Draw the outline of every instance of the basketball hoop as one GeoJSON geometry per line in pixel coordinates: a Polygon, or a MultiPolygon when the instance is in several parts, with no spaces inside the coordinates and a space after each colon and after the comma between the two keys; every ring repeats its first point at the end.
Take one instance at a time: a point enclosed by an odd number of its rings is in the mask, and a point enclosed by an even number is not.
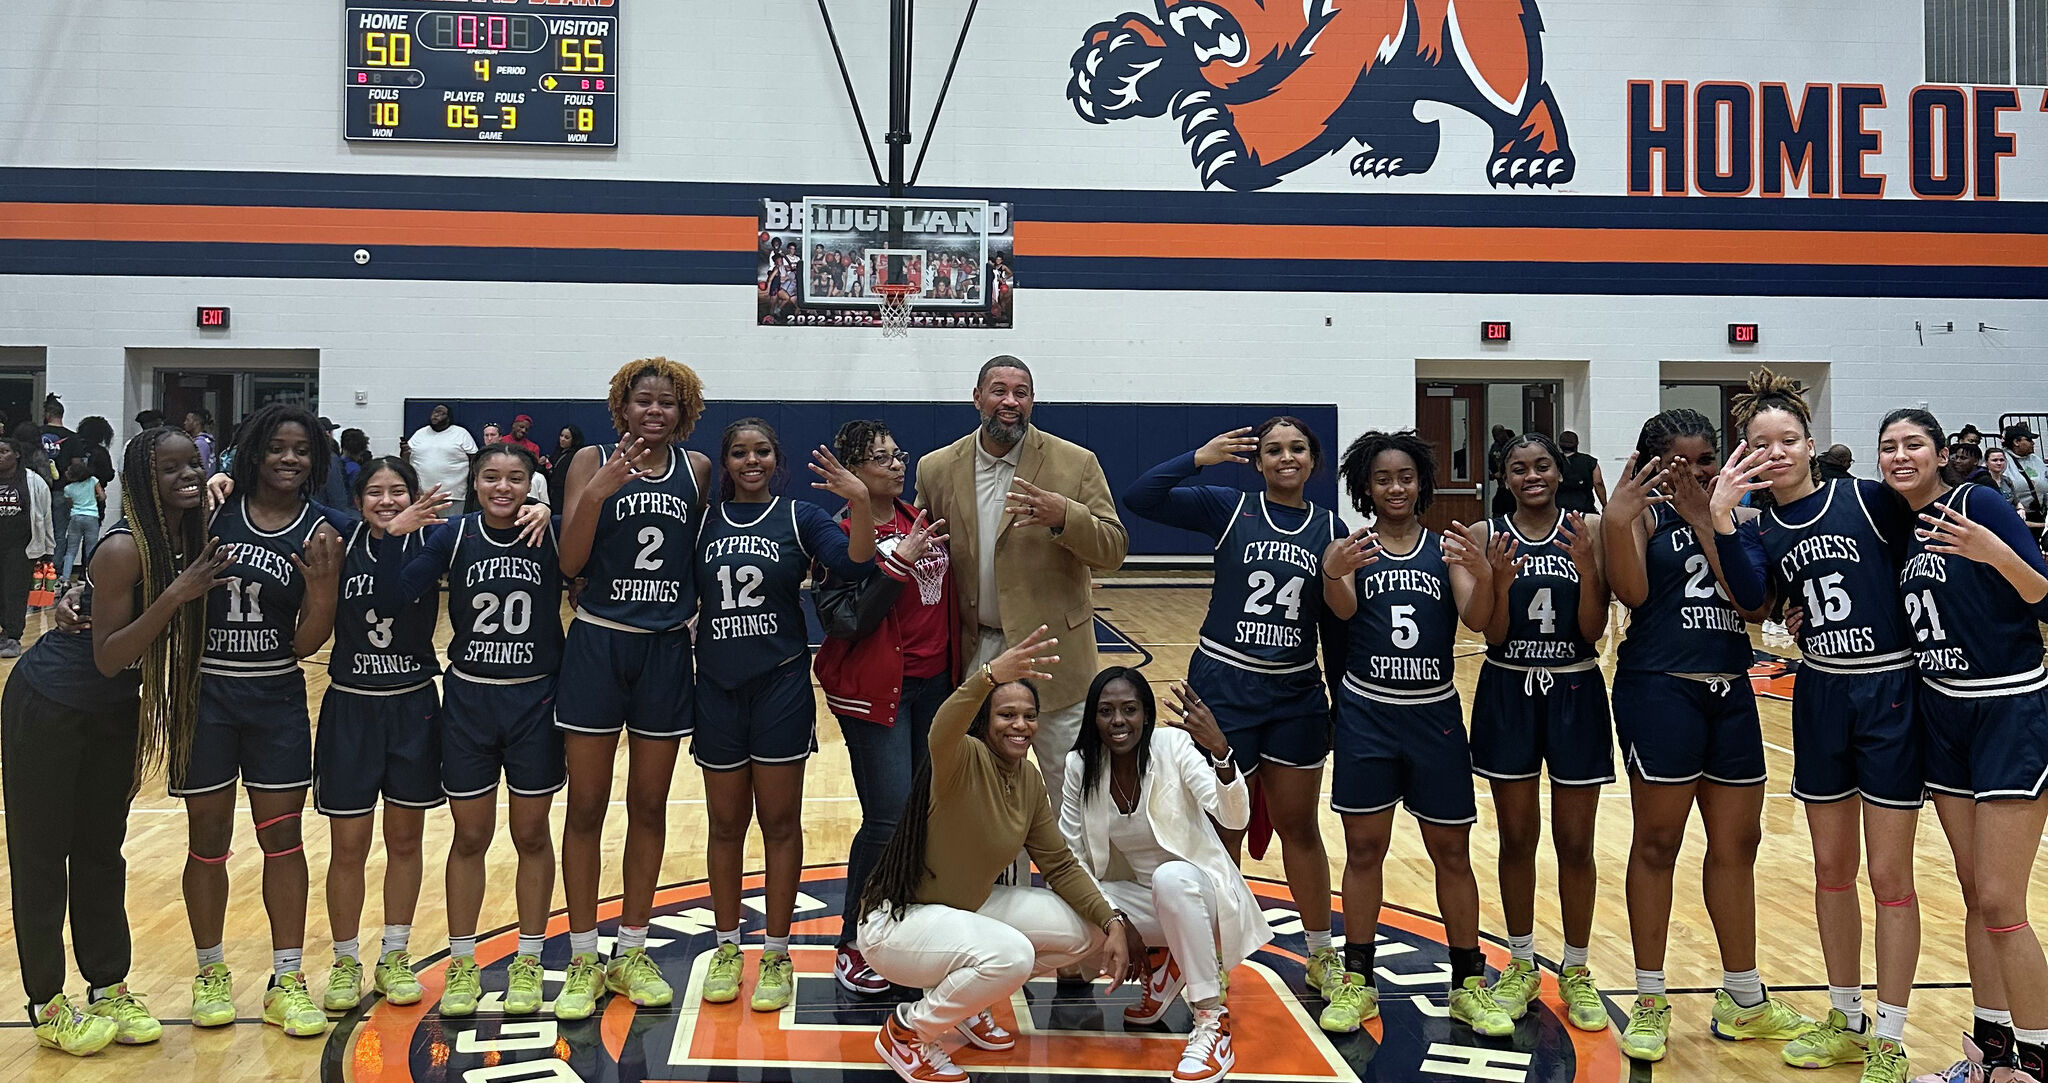
{"type": "Polygon", "coordinates": [[[901,283],[885,283],[875,286],[881,297],[879,315],[883,338],[904,338],[909,334],[911,312],[909,302],[914,287],[901,283]]]}

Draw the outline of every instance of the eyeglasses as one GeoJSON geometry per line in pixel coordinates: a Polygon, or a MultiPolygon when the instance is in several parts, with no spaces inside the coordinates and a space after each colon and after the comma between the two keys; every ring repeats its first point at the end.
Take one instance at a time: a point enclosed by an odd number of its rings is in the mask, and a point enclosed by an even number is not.
{"type": "Polygon", "coordinates": [[[906,451],[899,449],[893,452],[878,453],[870,456],[864,461],[874,465],[886,465],[891,462],[903,463],[908,461],[909,455],[906,451]]]}

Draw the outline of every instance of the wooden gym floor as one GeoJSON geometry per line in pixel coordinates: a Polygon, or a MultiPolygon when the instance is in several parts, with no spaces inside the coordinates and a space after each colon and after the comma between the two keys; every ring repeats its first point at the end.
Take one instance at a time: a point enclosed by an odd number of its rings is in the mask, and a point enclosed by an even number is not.
{"type": "MultiPolygon", "coordinates": [[[[289,1038],[258,1023],[269,936],[260,897],[260,857],[247,817],[238,822],[226,945],[243,1021],[226,1029],[201,1031],[182,1024],[194,963],[178,885],[187,845],[183,812],[157,778],[146,781],[129,822],[129,902],[136,952],[131,984],[170,1025],[155,1047],[113,1048],[81,1061],[39,1049],[17,1008],[21,994],[10,921],[0,930],[0,1078],[77,1081],[164,1079],[306,1080],[318,1077],[325,1041],[289,1038]]],[[[1760,951],[1764,979],[1811,1016],[1826,1012],[1825,976],[1813,923],[1811,861],[1803,815],[1788,791],[1792,766],[1789,703],[1760,697],[1770,775],[1758,872],[1760,951]]],[[[1677,1079],[1788,1080],[1795,1075],[1778,1061],[1776,1043],[1722,1043],[1709,1037],[1707,1022],[1720,970],[1696,875],[1705,840],[1695,818],[1680,865],[1667,970],[1674,1007],[1670,1053],[1655,1075],[1677,1079]]],[[[1971,1011],[1961,934],[1962,908],[1951,860],[1930,808],[1922,817],[1918,860],[1924,943],[1907,1036],[1916,1074],[1947,1066],[1971,1011]]],[[[1146,669],[1156,687],[1183,675],[1207,598],[1206,582],[1147,576],[1117,581],[1096,592],[1099,614],[1154,657],[1146,669]]],[[[1600,895],[1590,963],[1603,988],[1624,999],[1634,988],[1623,888],[1631,829],[1626,783],[1606,789],[1599,827],[1600,895]]],[[[841,861],[860,818],[837,725],[820,702],[819,751],[808,772],[805,832],[810,863],[841,861]]],[[[664,884],[704,878],[702,780],[685,756],[672,787],[664,884]]],[[[451,830],[445,811],[428,817],[425,882],[412,940],[415,958],[446,947],[439,878],[451,830]]],[[[1430,867],[1411,821],[1403,815],[1386,871],[1387,902],[1434,913],[1430,867]]],[[[305,957],[316,997],[331,957],[322,885],[328,850],[326,829],[309,807],[305,837],[313,878],[305,957]]],[[[1482,785],[1473,844],[1486,935],[1505,934],[1496,894],[1494,817],[1482,785]]],[[[487,931],[513,924],[511,843],[501,834],[490,855],[493,885],[478,927],[487,931]]],[[[1546,892],[1556,879],[1547,843],[1539,852],[1537,953],[1553,961],[1562,950],[1558,908],[1546,892]]],[[[380,921],[382,859],[371,857],[362,940],[374,945],[380,921]]],[[[608,821],[603,897],[620,892],[621,812],[608,821]]],[[[1482,644],[1468,634],[1461,644],[1457,680],[1469,706],[1482,644]]],[[[1337,816],[1324,813],[1323,829],[1335,884],[1341,874],[1343,843],[1337,816]]],[[[309,695],[316,710],[326,683],[324,652],[307,666],[309,695]]],[[[1282,878],[1277,843],[1265,861],[1248,863],[1246,872],[1282,878]]],[[[1866,983],[1874,981],[1867,882],[1864,889],[1866,983]]],[[[622,803],[625,771],[615,775],[615,809],[622,803]]],[[[48,627],[47,615],[31,614],[31,633],[48,627]]],[[[1840,1067],[1822,1078],[1853,1079],[1853,1069],[1840,1067]]],[[[759,866],[758,836],[749,849],[749,868],[759,866]]]]}

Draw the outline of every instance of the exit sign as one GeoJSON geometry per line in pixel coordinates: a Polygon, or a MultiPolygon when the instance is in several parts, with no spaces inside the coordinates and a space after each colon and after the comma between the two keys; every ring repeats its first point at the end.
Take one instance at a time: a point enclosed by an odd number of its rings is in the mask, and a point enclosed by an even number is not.
{"type": "Polygon", "coordinates": [[[1755,323],[1729,323],[1728,328],[1728,342],[1733,345],[1753,346],[1759,344],[1759,325],[1755,323]]]}
{"type": "Polygon", "coordinates": [[[1481,324],[1482,342],[1506,342],[1511,341],[1511,323],[1506,321],[1486,321],[1481,324]]]}
{"type": "Polygon", "coordinates": [[[206,330],[224,330],[230,327],[230,308],[223,306],[199,306],[197,310],[197,327],[206,330]]]}

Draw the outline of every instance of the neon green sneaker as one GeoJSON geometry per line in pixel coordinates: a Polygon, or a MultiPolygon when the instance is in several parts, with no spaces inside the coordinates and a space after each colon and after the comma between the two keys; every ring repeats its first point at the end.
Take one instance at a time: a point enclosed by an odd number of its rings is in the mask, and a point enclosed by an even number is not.
{"type": "Polygon", "coordinates": [[[1568,1009],[1568,1020],[1573,1027],[1584,1031],[1595,1032],[1607,1029],[1610,1022],[1606,1005],[1598,991],[1588,968],[1583,966],[1566,967],[1559,976],[1560,993],[1568,1009]]]}
{"type": "Polygon", "coordinates": [[[1861,1083],[1906,1083],[1908,1068],[1907,1051],[1900,1040],[1880,1036],[1868,1050],[1861,1077],[1861,1083]]]}
{"type": "Polygon", "coordinates": [[[1526,1012],[1528,1007],[1540,994],[1540,974],[1531,962],[1515,959],[1502,971],[1490,989],[1494,999],[1511,1020],[1519,1020],[1526,1012]]]}
{"type": "Polygon", "coordinates": [[[217,1027],[232,1024],[236,1019],[232,987],[232,974],[225,963],[214,963],[201,968],[194,980],[191,993],[192,1005],[190,1020],[195,1027],[217,1027]]]}
{"type": "Polygon", "coordinates": [[[1333,946],[1312,952],[1308,958],[1306,980],[1309,987],[1322,994],[1326,988],[1342,983],[1346,972],[1341,956],[1333,946]]]}
{"type": "Polygon", "coordinates": [[[1781,1059],[1789,1066],[1807,1069],[1820,1069],[1842,1064],[1864,1061],[1868,1039],[1865,1034],[1848,1030],[1846,1016],[1838,1010],[1831,1009],[1824,1021],[1814,1023],[1790,1040],[1781,1050],[1781,1059]]]}
{"type": "Polygon", "coordinates": [[[674,993],[658,966],[646,953],[644,948],[633,948],[626,951],[611,962],[606,971],[606,984],[611,991],[627,996],[638,1007],[660,1007],[670,1005],[674,993]]]}
{"type": "Polygon", "coordinates": [[[362,986],[362,965],[354,956],[342,956],[337,958],[330,970],[329,980],[321,1001],[322,1008],[329,1012],[345,1012],[353,1009],[360,1003],[362,986]]]}
{"type": "Polygon", "coordinates": [[[563,987],[554,1000],[554,1013],[557,1020],[572,1021],[587,1019],[594,1011],[597,1000],[605,991],[605,974],[600,958],[594,952],[573,955],[563,987]]]}
{"type": "Polygon", "coordinates": [[[736,944],[722,943],[709,962],[702,990],[702,1001],[709,1003],[727,1003],[737,998],[742,978],[744,956],[736,944]]]}
{"type": "Polygon", "coordinates": [[[508,985],[504,1000],[504,1009],[507,1014],[526,1015],[538,1012],[544,1000],[543,982],[545,970],[536,956],[522,954],[516,956],[508,968],[508,985]]]}
{"type": "Polygon", "coordinates": [[[34,1032],[39,1045],[79,1057],[95,1054],[117,1039],[117,1027],[114,1021],[105,1017],[76,1010],[61,993],[48,1002],[36,1016],[34,1032]]]}
{"type": "Polygon", "coordinates": [[[114,986],[108,995],[90,1003],[85,1010],[86,1014],[111,1020],[116,1028],[116,1042],[127,1045],[148,1044],[160,1039],[162,1032],[161,1023],[142,1005],[140,997],[130,991],[125,981],[114,986]]]}
{"type": "Polygon", "coordinates": [[[294,971],[276,977],[264,993],[263,1023],[281,1028],[286,1034],[296,1037],[310,1037],[324,1034],[329,1026],[326,1015],[314,1002],[306,988],[303,971],[294,971]]]}
{"type": "Polygon", "coordinates": [[[464,955],[454,957],[447,968],[444,989],[440,1002],[440,1015],[452,1017],[473,1015],[476,1010],[481,996],[480,970],[473,956],[464,955]]]}
{"type": "Polygon", "coordinates": [[[1786,1040],[1798,1037],[1803,1032],[1814,1026],[1815,1022],[1767,993],[1763,1003],[1752,1007],[1740,1007],[1723,988],[1716,991],[1711,1026],[1712,1033],[1719,1038],[1732,1041],[1755,1040],[1786,1040]]]}
{"type": "Polygon", "coordinates": [[[424,991],[412,969],[412,962],[408,953],[402,950],[394,950],[383,954],[376,967],[374,977],[374,988],[390,1004],[403,1006],[416,1003],[424,996],[424,991]]]}
{"type": "Polygon", "coordinates": [[[793,961],[786,951],[764,951],[759,967],[756,985],[751,1001],[751,1009],[758,1012],[779,1011],[792,1001],[794,993],[793,961]]]}
{"type": "Polygon", "coordinates": [[[1483,977],[1475,975],[1450,992],[1448,1004],[1450,1017],[1467,1025],[1480,1035],[1492,1037],[1509,1036],[1515,1031],[1514,1020],[1486,985],[1483,977]]]}
{"type": "Polygon", "coordinates": [[[1659,994],[1639,994],[1620,1038],[1620,1044],[1625,1056],[1635,1060],[1649,1062],[1661,1061],[1666,1056],[1670,1009],[1666,996],[1659,994]]]}
{"type": "Polygon", "coordinates": [[[1332,987],[1327,994],[1329,1002],[1318,1019],[1319,1028],[1331,1033],[1350,1033],[1358,1030],[1363,1021],[1375,1018],[1379,1014],[1377,989],[1366,977],[1355,972],[1347,972],[1340,983],[1332,987]]]}

